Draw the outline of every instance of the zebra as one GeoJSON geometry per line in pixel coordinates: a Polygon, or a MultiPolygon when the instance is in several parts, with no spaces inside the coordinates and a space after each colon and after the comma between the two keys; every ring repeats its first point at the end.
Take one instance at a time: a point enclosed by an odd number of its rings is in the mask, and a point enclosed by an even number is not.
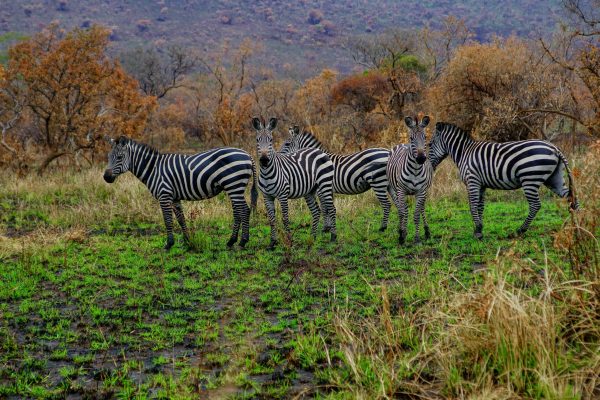
{"type": "Polygon", "coordinates": [[[372,188],[384,212],[379,230],[382,232],[386,230],[388,223],[391,204],[388,198],[388,192],[395,202],[395,194],[390,190],[386,173],[386,166],[391,152],[387,149],[381,148],[372,148],[348,155],[343,155],[327,152],[317,138],[310,132],[304,130],[301,132],[299,126],[291,126],[289,130],[290,138],[283,143],[278,153],[288,154],[304,148],[313,148],[322,150],[329,156],[334,165],[333,189],[335,194],[357,195],[372,188]]]}
{"type": "Polygon", "coordinates": [[[458,167],[461,178],[467,188],[470,210],[475,226],[474,235],[478,240],[483,238],[483,225],[484,197],[486,189],[514,190],[522,187],[529,206],[529,212],[524,222],[516,231],[517,236],[525,233],[541,207],[539,196],[539,189],[542,184],[561,197],[568,197],[572,211],[578,209],[579,205],[575,195],[571,173],[566,159],[557,147],[548,142],[540,140],[529,140],[500,143],[474,140],[468,132],[450,123],[438,122],[431,140],[429,152],[431,163],[435,169],[449,154],[458,167]],[[569,185],[565,188],[563,172],[566,168],[569,185]]]}
{"type": "Polygon", "coordinates": [[[408,205],[406,199],[406,195],[415,195],[416,201],[414,216],[415,232],[414,243],[420,243],[419,225],[421,216],[423,220],[425,238],[430,239],[430,232],[425,213],[425,204],[429,188],[432,184],[433,168],[426,154],[426,145],[425,128],[430,122],[429,116],[424,116],[420,122],[417,118],[405,117],[405,123],[409,129],[409,145],[398,145],[393,148],[387,166],[387,175],[391,186],[397,195],[396,205],[399,213],[399,244],[404,244],[407,234],[408,205]]]}
{"type": "Polygon", "coordinates": [[[277,124],[277,118],[271,118],[266,126],[264,121],[255,116],[251,121],[256,132],[258,157],[260,166],[258,181],[259,187],[263,194],[271,229],[271,240],[268,248],[273,249],[277,243],[275,220],[275,199],[279,200],[281,207],[284,227],[291,240],[288,211],[288,200],[303,197],[306,201],[312,216],[311,232],[315,237],[320,217],[320,209],[314,194],[318,196],[325,216],[324,231],[331,232],[331,241],[335,241],[337,237],[336,228],[336,212],[333,200],[333,181],[334,165],[326,154],[318,149],[303,149],[290,154],[282,154],[275,152],[273,145],[273,131],[277,124]]]}
{"type": "Polygon", "coordinates": [[[130,171],[147,186],[151,193],[159,202],[163,215],[167,233],[166,251],[174,245],[172,211],[182,229],[185,240],[189,242],[189,235],[184,216],[181,200],[201,200],[213,197],[223,191],[227,194],[232,204],[234,221],[232,234],[227,244],[230,249],[237,241],[241,224],[242,236],[238,246],[243,248],[249,240],[249,222],[250,210],[244,197],[245,189],[252,177],[253,183],[251,190],[251,207],[255,208],[258,195],[256,172],[254,162],[250,155],[242,150],[228,147],[218,148],[191,155],[161,153],[152,147],[121,135],[116,141],[110,139],[112,148],[108,156],[108,166],[104,173],[104,180],[110,184],[121,174],[130,171]]]}

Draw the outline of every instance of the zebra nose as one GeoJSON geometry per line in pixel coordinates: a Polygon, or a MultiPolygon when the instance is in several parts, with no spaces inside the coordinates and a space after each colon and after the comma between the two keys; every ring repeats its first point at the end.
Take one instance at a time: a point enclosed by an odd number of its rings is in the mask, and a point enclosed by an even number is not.
{"type": "Polygon", "coordinates": [[[260,155],[259,160],[260,164],[264,166],[266,166],[268,164],[269,160],[267,155],[263,153],[263,154],[260,155]]]}
{"type": "Polygon", "coordinates": [[[416,159],[419,164],[423,164],[426,160],[426,156],[424,151],[420,152],[418,152],[417,157],[416,159]]]}
{"type": "Polygon", "coordinates": [[[113,183],[115,180],[115,178],[110,169],[106,169],[108,170],[105,170],[103,177],[106,182],[109,183],[113,183]]]}

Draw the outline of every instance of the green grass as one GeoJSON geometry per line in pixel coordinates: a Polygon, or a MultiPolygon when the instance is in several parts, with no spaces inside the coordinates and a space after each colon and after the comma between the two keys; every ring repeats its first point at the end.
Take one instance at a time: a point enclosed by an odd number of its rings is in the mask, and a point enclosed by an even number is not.
{"type": "MultiPolygon", "coordinates": [[[[336,340],[332,320],[339,308],[359,319],[376,316],[382,304],[378,287],[387,287],[392,313],[419,308],[444,285],[455,289],[468,288],[481,280],[481,269],[504,253],[526,260],[532,269],[540,271],[546,263],[568,266],[568,254],[553,248],[553,235],[569,216],[565,203],[546,194],[542,209],[527,235],[516,240],[509,237],[524,219],[527,207],[521,193],[492,193],[485,211],[484,241],[476,241],[463,192],[429,201],[427,208],[433,238],[422,245],[397,246],[397,215],[393,213],[388,232],[378,233],[380,211],[372,194],[338,198],[338,243],[330,243],[322,233],[315,242],[309,235],[310,217],[305,203],[291,201],[294,247],[279,246],[274,252],[266,251],[270,233],[262,207],[252,218],[251,239],[245,250],[226,250],[225,243],[230,233],[230,211],[224,198],[184,205],[193,233],[191,249],[184,245],[180,235],[171,253],[162,252],[165,237],[159,209],[142,186],[130,180],[118,187],[67,179],[60,190],[48,183],[45,189],[32,189],[28,182],[6,185],[0,192],[1,225],[0,258],[0,396],[55,398],[73,394],[92,396],[195,398],[199,395],[242,398],[257,396],[276,398],[305,392],[336,396],[327,388],[333,371],[343,356],[331,342],[336,340]],[[129,184],[130,192],[118,193],[129,184]]],[[[409,334],[401,340],[409,353],[415,341],[409,334]]],[[[360,363],[365,379],[370,376],[368,359],[360,363]]],[[[409,242],[415,232],[411,221],[409,225],[409,242]]]]}

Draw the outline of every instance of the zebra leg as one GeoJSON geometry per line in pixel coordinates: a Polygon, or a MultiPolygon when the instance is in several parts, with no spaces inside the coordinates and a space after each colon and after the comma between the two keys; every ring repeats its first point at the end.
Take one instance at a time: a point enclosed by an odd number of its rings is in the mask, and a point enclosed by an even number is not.
{"type": "Polygon", "coordinates": [[[173,203],[170,197],[164,197],[159,198],[159,203],[162,211],[167,233],[167,241],[164,249],[168,251],[174,244],[173,230],[172,211],[173,203]]]}
{"type": "Polygon", "coordinates": [[[291,244],[292,237],[289,222],[289,208],[287,195],[279,198],[279,200],[281,207],[284,229],[289,240],[291,244]]]}
{"type": "Polygon", "coordinates": [[[316,238],[316,235],[320,218],[320,210],[319,206],[316,201],[314,193],[312,193],[305,196],[305,199],[312,216],[311,233],[314,238],[316,238]]]}
{"type": "Polygon", "coordinates": [[[241,246],[243,249],[249,240],[249,225],[250,215],[251,211],[249,206],[248,206],[244,197],[242,196],[239,207],[241,210],[241,221],[242,237],[239,243],[240,248],[241,246]]]}
{"type": "Polygon", "coordinates": [[[474,237],[481,240],[483,238],[482,229],[483,228],[481,218],[479,213],[481,185],[475,181],[470,181],[467,185],[468,194],[470,210],[474,224],[475,224],[474,237]]]}
{"type": "Polygon", "coordinates": [[[425,207],[423,207],[422,212],[422,217],[424,228],[424,235],[426,240],[429,240],[431,236],[430,233],[430,229],[426,218],[425,207]]]}
{"type": "Polygon", "coordinates": [[[483,228],[484,205],[485,192],[485,188],[481,186],[479,193],[478,213],[478,214],[482,228],[483,228]]]}
{"type": "Polygon", "coordinates": [[[425,203],[427,195],[427,192],[422,192],[417,194],[416,199],[415,210],[414,214],[415,232],[415,236],[414,240],[415,244],[420,244],[420,218],[424,213],[425,203]]]}
{"type": "Polygon", "coordinates": [[[535,185],[524,185],[523,189],[525,193],[525,196],[529,204],[529,212],[527,217],[522,225],[518,228],[517,233],[519,236],[528,230],[530,224],[533,220],[541,207],[539,196],[539,186],[535,185]]]}
{"type": "Polygon", "coordinates": [[[189,233],[186,224],[183,210],[180,201],[175,201],[177,202],[173,202],[173,210],[175,214],[177,220],[183,232],[184,238],[187,243],[191,242],[190,241],[189,233]]]}
{"type": "Polygon", "coordinates": [[[277,236],[275,216],[275,208],[274,197],[268,196],[269,195],[264,195],[265,206],[267,211],[267,215],[268,217],[271,230],[270,234],[271,238],[270,243],[267,249],[270,250],[274,249],[277,243],[277,236]]]}
{"type": "Polygon", "coordinates": [[[403,191],[399,190],[397,193],[397,204],[399,215],[399,244],[404,244],[407,234],[408,205],[406,199],[406,195],[403,191]]]}
{"type": "Polygon", "coordinates": [[[371,186],[382,208],[383,212],[382,222],[379,231],[384,232],[387,228],[389,219],[389,215],[391,204],[388,197],[387,192],[387,188],[385,187],[371,186]]]}
{"type": "Polygon", "coordinates": [[[333,199],[333,189],[330,187],[318,190],[319,201],[320,201],[326,221],[328,221],[329,232],[331,233],[331,241],[334,242],[337,240],[336,222],[336,211],[333,199]]]}
{"type": "MultiPolygon", "coordinates": [[[[235,194],[229,193],[229,195],[232,206],[234,222],[233,224],[231,236],[226,246],[230,248],[237,242],[240,228],[240,225],[244,225],[244,220],[248,218],[246,215],[248,212],[248,207],[244,198],[243,193],[239,194],[235,194]]],[[[247,237],[244,243],[244,231],[242,234],[242,240],[239,245],[242,247],[247,243],[247,237]]]]}

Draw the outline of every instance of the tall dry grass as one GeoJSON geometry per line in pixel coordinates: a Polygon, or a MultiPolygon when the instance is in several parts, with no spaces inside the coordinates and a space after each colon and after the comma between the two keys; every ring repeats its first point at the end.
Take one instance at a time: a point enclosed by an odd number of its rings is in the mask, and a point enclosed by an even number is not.
{"type": "Polygon", "coordinates": [[[389,303],[398,303],[388,293],[388,287],[380,286],[381,304],[377,317],[359,320],[345,308],[334,310],[335,342],[342,357],[341,365],[331,367],[328,375],[330,384],[350,397],[367,399],[407,397],[411,398],[504,399],[528,398],[543,399],[600,399],[600,248],[598,244],[598,219],[600,215],[600,143],[596,143],[582,158],[573,163],[581,209],[573,214],[568,224],[555,235],[554,245],[570,254],[570,267],[550,264],[538,266],[544,273],[535,272],[530,264],[509,252],[494,261],[483,274],[482,282],[469,288],[449,289],[456,286],[441,282],[432,290],[431,299],[424,305],[404,308],[393,314],[389,303]]]}

